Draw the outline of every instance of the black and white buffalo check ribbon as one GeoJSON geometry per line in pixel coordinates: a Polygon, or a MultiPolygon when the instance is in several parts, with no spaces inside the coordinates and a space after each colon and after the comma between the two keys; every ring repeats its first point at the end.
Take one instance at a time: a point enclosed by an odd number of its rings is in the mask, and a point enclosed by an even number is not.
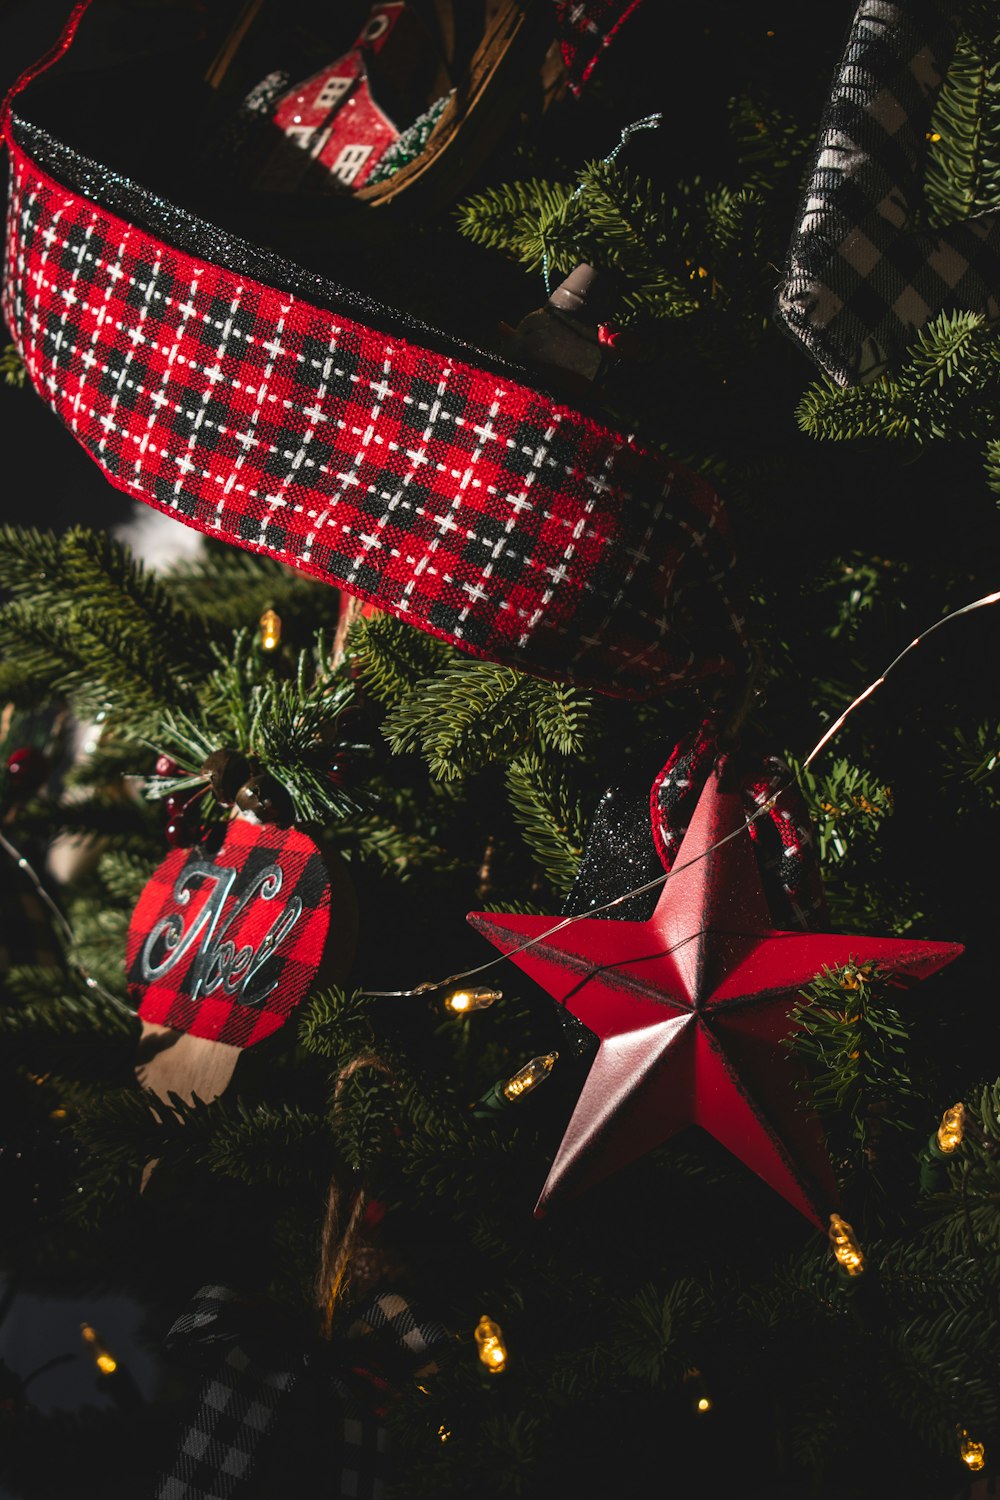
{"type": "Polygon", "coordinates": [[[916,227],[932,111],[955,49],[957,30],[954,16],[931,0],[861,0],[833,85],[777,304],[777,314],[818,363],[840,385],[872,379],[900,358],[924,325],[941,312],[974,311],[992,320],[1000,315],[1000,212],[986,212],[941,228],[916,227]]]}
{"type": "Polygon", "coordinates": [[[447,1330],[437,1320],[421,1318],[402,1294],[381,1292],[368,1297],[358,1308],[344,1348],[298,1341],[286,1330],[275,1330],[268,1317],[225,1286],[204,1286],[169,1331],[167,1345],[175,1354],[186,1355],[206,1372],[194,1406],[168,1465],[154,1491],[155,1500],[232,1500],[259,1491],[260,1480],[272,1471],[288,1473],[281,1460],[285,1444],[300,1449],[303,1435],[324,1446],[323,1472],[331,1478],[325,1493],[341,1500],[382,1500],[386,1492],[388,1461],[385,1402],[392,1392],[384,1378],[359,1364],[375,1343],[379,1359],[412,1372],[429,1363],[450,1339],[447,1330]]]}

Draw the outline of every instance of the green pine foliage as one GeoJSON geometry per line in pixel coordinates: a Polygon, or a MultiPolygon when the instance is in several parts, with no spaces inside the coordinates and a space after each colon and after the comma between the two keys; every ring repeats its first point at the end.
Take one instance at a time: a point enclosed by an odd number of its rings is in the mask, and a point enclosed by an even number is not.
{"type": "MultiPolygon", "coordinates": [[[[311,1330],[321,1223],[331,1182],[382,1207],[391,1277],[455,1333],[439,1371],[399,1383],[388,1415],[397,1462],[392,1500],[618,1494],[785,1500],[952,1500],[970,1478],[957,1453],[959,1427],[985,1442],[991,1475],[1000,1456],[997,1380],[1000,1260],[1000,1082],[991,1048],[996,888],[987,868],[1000,831],[994,611],[954,623],[911,656],[808,768],[810,746],[921,629],[996,585],[1000,367],[996,328],[969,314],[936,317],[898,367],[864,388],[833,388],[772,325],[771,304],[843,19],[753,4],[724,19],[678,12],[676,68],[702,80],[643,156],[602,157],[621,127],[622,77],[589,95],[568,135],[545,123],[515,156],[501,147],[447,224],[412,226],[406,246],[441,249],[442,302],[471,277],[488,328],[544,301],[544,288],[585,259],[614,277],[613,321],[635,335],[633,351],[610,368],[592,403],[719,486],[734,523],[740,593],[762,664],[733,755],[784,754],[812,817],[833,930],[964,942],[965,956],[921,986],[900,986],[867,964],[824,973],[801,994],[789,1046],[762,1044],[754,1065],[788,1075],[780,1131],[812,1109],[826,1134],[841,1204],[866,1254],[862,1278],[840,1274],[824,1235],[697,1127],[674,1136],[537,1221],[532,1207],[587,1076],[590,1055],[549,998],[466,926],[470,910],[560,914],[579,867],[595,807],[611,785],[643,796],[674,743],[717,704],[713,684],[636,705],[472,658],[384,613],[357,621],[336,653],[337,592],[269,560],[210,544],[196,562],[153,573],[100,533],[7,527],[0,536],[2,747],[47,746],[55,771],[38,793],[0,807],[4,836],[38,868],[72,850],[70,878],[44,877],[73,931],[68,940],[5,851],[0,851],[0,1187],[0,1263],[32,1286],[126,1287],[146,1301],[157,1338],[202,1282],[227,1280],[311,1330]],[[249,756],[282,785],[292,811],[354,885],[360,918],[357,953],[335,985],[325,972],[285,1029],[241,1056],[230,1089],[214,1101],[144,1094],[134,1077],[140,1030],[124,975],[126,929],[140,890],[165,853],[163,798],[205,791],[204,759],[219,748],[249,756]],[[440,989],[393,995],[479,966],[503,996],[485,1010],[453,1016],[440,989]],[[543,1087],[490,1113],[481,1102],[532,1057],[560,1053],[543,1087]],[[472,1333],[483,1312],[501,1323],[511,1357],[502,1377],[480,1371],[472,1333]],[[943,1110],[960,1099],[968,1111],[965,1139],[946,1161],[930,1147],[943,1110]],[[262,651],[257,622],[267,607],[282,617],[279,649],[262,651]],[[155,774],[160,753],[179,763],[176,776],[155,774]]],[[[928,145],[926,223],[995,208],[999,186],[995,17],[977,4],[941,98],[928,145]]],[[[93,1426],[39,1417],[1,1446],[0,1480],[29,1496],[88,1498],[95,1464],[108,1500],[152,1490],[131,1464],[111,1474],[93,1426]]],[[[637,109],[662,105],[663,60],[628,52],[637,109]]],[[[193,820],[210,828],[230,815],[203,792],[193,820]]],[[[352,919],[346,894],[330,919],[343,944],[352,919]]],[[[337,1330],[352,1319],[349,1282],[337,1330]]]]}
{"type": "Polygon", "coordinates": [[[194,683],[210,664],[202,641],[175,607],[162,583],[131,558],[127,548],[107,537],[77,527],[58,539],[27,528],[5,526],[0,537],[0,584],[12,597],[0,610],[0,647],[8,656],[10,698],[29,701],[43,683],[50,694],[62,694],[83,714],[115,712],[115,719],[137,730],[148,728],[158,710],[192,704],[194,683]]]}
{"type": "Polygon", "coordinates": [[[921,1097],[914,1080],[915,1063],[910,1026],[903,1014],[898,990],[872,965],[860,964],[827,973],[803,991],[803,1002],[794,1013],[793,1051],[806,1065],[809,1080],[803,1087],[816,1112],[826,1123],[831,1150],[843,1172],[876,1171],[886,1148],[886,1136],[911,1127],[911,1102],[921,1097]]]}
{"type": "Polygon", "coordinates": [[[330,646],[320,631],[313,646],[284,661],[285,673],[258,647],[252,647],[246,630],[235,632],[224,652],[216,647],[216,667],[203,682],[200,715],[166,712],[159,718],[149,737],[157,749],[177,760],[182,774],[158,778],[147,789],[152,796],[165,796],[203,784],[202,764],[219,746],[239,751],[265,766],[286,791],[296,817],[305,820],[321,819],[334,811],[341,816],[360,809],[356,798],[336,781],[329,747],[340,738],[339,719],[354,695],[351,683],[329,667],[330,646]]]}
{"type": "Polygon", "coordinates": [[[170,591],[174,606],[183,616],[190,612],[209,623],[213,630],[224,632],[245,628],[268,607],[277,613],[287,631],[323,627],[332,633],[337,618],[336,597],[330,590],[310,581],[274,559],[244,552],[206,539],[201,555],[176,564],[171,572],[170,591]]]}
{"type": "Polygon", "coordinates": [[[871,845],[876,842],[882,820],[893,812],[892,788],[878,784],[871,774],[842,757],[832,759],[823,775],[799,764],[790,754],[787,758],[795,774],[795,778],[806,799],[811,819],[815,828],[820,861],[831,865],[847,857],[852,845],[863,839],[871,845]]]}
{"type": "Polygon", "coordinates": [[[934,111],[930,127],[925,182],[925,199],[928,222],[933,225],[948,225],[995,209],[1000,197],[1000,165],[997,142],[1000,137],[1000,66],[996,53],[996,19],[994,15],[991,44],[969,35],[960,36],[934,111]]]}
{"type": "Polygon", "coordinates": [[[506,760],[534,744],[556,755],[578,755],[584,750],[591,710],[587,695],[569,686],[530,679],[510,668],[487,662],[470,662],[457,659],[430,676],[416,681],[411,690],[398,700],[384,721],[383,732],[395,753],[421,749],[433,777],[448,781],[468,775],[494,760],[506,760]]]}
{"type": "Polygon", "coordinates": [[[1000,724],[990,721],[977,724],[969,730],[959,729],[951,746],[951,773],[960,787],[965,781],[976,789],[994,807],[1000,794],[1000,724]]]}
{"type": "Polygon", "coordinates": [[[515,818],[521,827],[525,840],[553,889],[563,896],[567,895],[577,872],[585,835],[585,812],[580,800],[572,796],[564,774],[532,752],[527,752],[509,763],[507,770],[507,788],[515,818]]]}
{"type": "Polygon", "coordinates": [[[828,379],[814,384],[802,399],[797,414],[801,429],[816,438],[844,442],[878,437],[918,447],[947,438],[989,444],[995,432],[998,383],[1000,379],[1000,339],[995,328],[975,313],[941,314],[923,329],[908,353],[906,363],[866,385],[842,388],[828,379]]]}
{"type": "Polygon", "coordinates": [[[2,373],[4,384],[8,386],[23,387],[27,372],[23,361],[16,347],[12,344],[6,344],[0,350],[0,373],[2,373]]]}
{"type": "Polygon", "coordinates": [[[480,245],[507,253],[532,272],[546,268],[557,281],[583,260],[619,277],[623,287],[619,311],[625,323],[640,317],[687,318],[712,304],[728,308],[741,304],[747,273],[758,277],[763,200],[756,180],[736,191],[724,185],[708,188],[698,180],[680,186],[679,194],[671,197],[620,163],[598,160],[583,166],[575,182],[559,185],[532,179],[492,188],[464,203],[458,216],[459,230],[480,245]]]}

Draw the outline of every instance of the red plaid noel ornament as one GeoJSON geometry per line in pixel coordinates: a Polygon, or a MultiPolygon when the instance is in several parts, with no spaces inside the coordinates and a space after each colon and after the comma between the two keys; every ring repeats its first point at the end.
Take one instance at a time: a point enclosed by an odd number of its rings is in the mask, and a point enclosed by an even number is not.
{"type": "Polygon", "coordinates": [[[174,849],[154,872],[135,908],[127,939],[126,966],[129,993],[144,1024],[138,1071],[140,1082],[165,1098],[170,1091],[208,1101],[229,1083],[240,1052],[275,1034],[315,986],[319,975],[342,974],[351,958],[356,927],[356,908],[345,877],[302,830],[260,824],[240,817],[228,823],[220,843],[218,835],[190,849],[174,849]]]}

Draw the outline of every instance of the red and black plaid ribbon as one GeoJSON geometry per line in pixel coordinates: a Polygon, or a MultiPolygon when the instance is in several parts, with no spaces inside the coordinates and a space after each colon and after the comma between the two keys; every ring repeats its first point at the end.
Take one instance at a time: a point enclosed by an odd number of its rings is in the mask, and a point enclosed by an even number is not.
{"type": "Polygon", "coordinates": [[[310,990],[319,971],[331,918],[329,874],[319,849],[302,832],[237,819],[227,824],[224,840],[172,851],[156,870],[139,898],[129,929],[126,958],[129,991],[142,1019],[240,1048],[254,1045],[279,1029],[310,990]]]}
{"type": "Polygon", "coordinates": [[[639,5],[641,0],[572,0],[555,0],[555,11],[561,51],[571,91],[578,96],[601,57],[624,22],[639,5]]]}
{"type": "MultiPolygon", "coordinates": [[[[117,488],[208,534],[277,559],[348,591],[477,656],[622,695],[641,696],[731,670],[743,651],[742,628],[723,585],[733,561],[722,503],[703,479],[501,371],[403,336],[371,325],[357,300],[348,315],[302,296],[307,273],[285,267],[297,290],[256,280],[235,267],[267,257],[159,199],[157,220],[194,246],[229,247],[228,263],[180,248],[104,206],[105,192],[122,204],[123,181],[61,146],[60,172],[77,171],[88,191],[57,182],[18,141],[14,121],[3,312],[35,387],[117,488]]],[[[37,454],[35,483],[45,481],[45,454],[37,454]]]]}
{"type": "MultiPolygon", "coordinates": [[[[803,798],[783,760],[769,754],[760,758],[739,777],[748,818],[774,797],[773,805],[749,826],[773,919],[785,929],[814,927],[827,914],[811,822],[803,798]]],[[[677,744],[654,782],[650,798],[653,840],[665,870],[670,870],[705,783],[720,755],[713,721],[707,720],[677,744]]]]}

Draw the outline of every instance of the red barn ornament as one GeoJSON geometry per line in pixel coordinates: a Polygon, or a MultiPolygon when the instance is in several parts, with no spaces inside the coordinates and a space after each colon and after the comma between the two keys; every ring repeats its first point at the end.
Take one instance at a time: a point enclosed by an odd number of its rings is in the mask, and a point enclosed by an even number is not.
{"type": "MultiPolygon", "coordinates": [[[[291,190],[315,165],[325,170],[325,184],[334,189],[359,190],[389,146],[399,139],[401,132],[373,99],[364,54],[380,52],[406,8],[402,0],[374,5],[367,22],[351,50],[282,96],[272,113],[273,124],[302,155],[297,159],[286,151],[275,152],[256,180],[258,188],[291,190]]],[[[322,179],[313,172],[313,181],[319,186],[322,179]]]]}
{"type": "Polygon", "coordinates": [[[164,1099],[171,1092],[206,1102],[220,1094],[230,1081],[241,1051],[277,1033],[318,982],[342,977],[352,956],[357,920],[354,898],[342,864],[327,857],[303,831],[237,818],[204,844],[173,850],[155,871],[135,907],[127,938],[126,969],[129,992],[144,1025],[137,1072],[140,1082],[164,1099]]]}

